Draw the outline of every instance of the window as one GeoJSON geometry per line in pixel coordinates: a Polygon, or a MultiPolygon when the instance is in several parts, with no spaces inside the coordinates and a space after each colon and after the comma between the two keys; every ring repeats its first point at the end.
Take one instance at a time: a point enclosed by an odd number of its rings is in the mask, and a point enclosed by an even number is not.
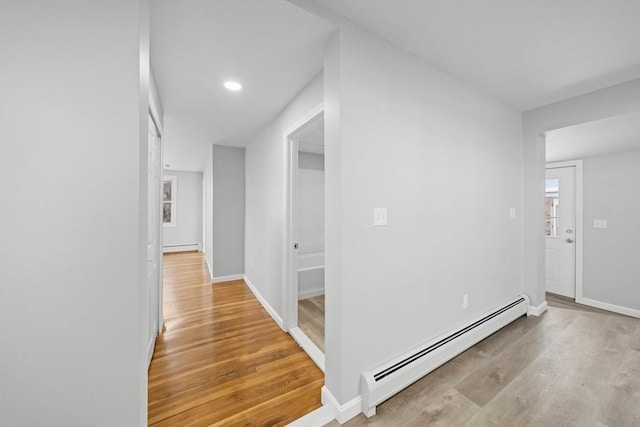
{"type": "Polygon", "coordinates": [[[546,179],[545,194],[545,235],[548,237],[558,237],[559,190],[559,179],[555,178],[551,179],[546,179]]]}
{"type": "Polygon", "coordinates": [[[177,176],[164,175],[163,180],[162,209],[163,227],[176,227],[176,215],[177,193],[177,176]]]}

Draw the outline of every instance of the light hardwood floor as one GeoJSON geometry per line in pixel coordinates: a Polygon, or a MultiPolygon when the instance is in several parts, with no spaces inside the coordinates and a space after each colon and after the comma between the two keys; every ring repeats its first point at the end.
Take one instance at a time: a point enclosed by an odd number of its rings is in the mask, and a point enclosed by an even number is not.
{"type": "Polygon", "coordinates": [[[300,328],[315,345],[324,353],[325,349],[324,343],[325,341],[324,335],[325,325],[325,302],[324,295],[299,300],[298,305],[298,325],[300,328]]]}
{"type": "Polygon", "coordinates": [[[207,268],[202,254],[194,253],[165,255],[164,260],[164,302],[165,332],[158,337],[155,352],[149,372],[149,426],[234,426],[238,425],[267,426],[279,426],[284,425],[321,406],[320,390],[324,382],[323,374],[290,336],[282,331],[265,311],[242,280],[211,285],[207,268]]]}
{"type": "MultiPolygon", "coordinates": [[[[640,427],[640,320],[599,310],[593,310],[551,297],[548,301],[549,310],[540,317],[523,317],[479,343],[376,408],[379,414],[369,419],[361,414],[344,425],[351,427],[360,426],[493,426],[497,427],[516,426],[554,427],[559,426],[585,427],[590,426],[640,427]]],[[[328,426],[339,426],[335,421],[328,426]]]]}

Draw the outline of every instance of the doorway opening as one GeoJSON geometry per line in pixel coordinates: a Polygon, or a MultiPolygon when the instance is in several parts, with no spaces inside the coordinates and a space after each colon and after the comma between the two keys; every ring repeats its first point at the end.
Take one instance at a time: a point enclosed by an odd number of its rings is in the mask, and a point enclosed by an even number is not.
{"type": "Polygon", "coordinates": [[[581,209],[582,203],[582,164],[580,160],[566,162],[548,163],[545,172],[545,291],[575,301],[578,294],[577,289],[582,280],[580,276],[582,259],[581,254],[582,225],[581,221],[582,215],[581,209]]]}
{"type": "Polygon", "coordinates": [[[547,181],[546,192],[547,223],[545,243],[545,290],[575,300],[576,303],[640,318],[640,301],[637,287],[639,272],[636,261],[638,252],[639,184],[638,175],[640,160],[640,112],[635,111],[550,130],[544,133],[544,143],[547,180],[555,178],[559,181],[547,181]],[[563,180],[566,194],[567,183],[575,182],[575,230],[571,235],[566,230],[573,228],[562,224],[562,216],[572,209],[563,199],[563,180]],[[575,287],[562,286],[563,276],[574,263],[575,287]],[[562,262],[562,252],[574,245],[575,262],[562,262]],[[548,174],[569,174],[561,171],[573,171],[573,176],[551,176],[548,174]],[[555,253],[549,243],[564,246],[555,253]],[[555,195],[560,199],[554,202],[555,195]],[[557,204],[555,213],[553,203],[557,204]]]}
{"type": "Polygon", "coordinates": [[[285,326],[289,332],[316,364],[324,371],[325,288],[324,283],[324,223],[325,178],[324,163],[324,107],[320,105],[304,116],[300,122],[285,133],[285,138],[289,154],[288,168],[289,174],[287,194],[287,226],[285,268],[286,285],[285,298],[285,326]]]}
{"type": "Polygon", "coordinates": [[[549,131],[544,134],[545,156],[546,165],[545,172],[545,292],[553,296],[572,301],[582,303],[583,273],[583,157],[587,154],[579,144],[580,136],[567,132],[568,127],[549,131]]]}

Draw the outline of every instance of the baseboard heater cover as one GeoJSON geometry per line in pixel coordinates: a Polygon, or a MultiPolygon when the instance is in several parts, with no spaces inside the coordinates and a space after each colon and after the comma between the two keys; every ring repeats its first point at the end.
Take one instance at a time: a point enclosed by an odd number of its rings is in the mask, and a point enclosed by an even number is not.
{"type": "Polygon", "coordinates": [[[163,246],[163,253],[188,252],[189,251],[200,251],[202,246],[198,243],[194,243],[194,244],[172,245],[167,246],[163,246]]]}
{"type": "Polygon", "coordinates": [[[523,315],[527,314],[530,303],[528,296],[521,295],[495,309],[483,315],[478,319],[457,330],[442,335],[417,348],[394,359],[372,370],[364,372],[361,377],[362,410],[368,418],[376,414],[376,406],[410,385],[467,349],[523,315]]]}

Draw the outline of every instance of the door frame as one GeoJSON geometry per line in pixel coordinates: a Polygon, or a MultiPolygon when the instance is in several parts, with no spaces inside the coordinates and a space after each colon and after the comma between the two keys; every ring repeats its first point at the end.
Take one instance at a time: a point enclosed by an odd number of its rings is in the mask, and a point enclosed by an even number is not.
{"type": "Polygon", "coordinates": [[[321,103],[304,115],[292,126],[283,133],[285,152],[285,166],[286,172],[284,213],[285,225],[284,229],[283,268],[284,287],[283,292],[283,329],[290,334],[321,370],[325,372],[325,356],[318,348],[304,333],[298,326],[298,297],[297,250],[294,246],[298,237],[296,230],[297,224],[297,215],[295,211],[295,197],[298,187],[298,151],[299,147],[297,135],[303,130],[324,115],[324,103],[321,103]]]}
{"type": "Polygon", "coordinates": [[[575,167],[575,245],[575,302],[584,304],[583,291],[583,200],[583,160],[571,160],[569,161],[553,162],[545,164],[545,169],[551,169],[567,167],[575,167]]]}
{"type": "Polygon", "coordinates": [[[284,311],[283,322],[284,330],[288,332],[298,327],[298,279],[296,251],[294,247],[296,235],[295,231],[296,223],[296,217],[294,213],[295,203],[294,195],[298,188],[298,141],[296,135],[324,114],[324,103],[320,103],[302,117],[292,126],[283,133],[286,159],[285,164],[286,175],[285,186],[285,197],[284,216],[285,220],[284,235],[284,259],[283,272],[284,282],[283,303],[284,311]]]}
{"type": "Polygon", "coordinates": [[[284,256],[283,275],[284,281],[283,304],[283,326],[285,331],[289,332],[298,326],[298,292],[297,269],[297,251],[294,247],[296,235],[295,231],[296,223],[294,196],[298,187],[298,178],[297,174],[298,164],[298,141],[295,136],[301,131],[324,114],[324,103],[320,103],[303,116],[283,133],[286,159],[285,164],[286,175],[285,186],[285,198],[284,213],[285,223],[283,240],[284,244],[283,252],[284,256]]]}
{"type": "MultiPolygon", "coordinates": [[[[161,334],[164,329],[163,302],[163,226],[161,213],[162,211],[162,194],[164,170],[163,169],[164,162],[163,155],[163,150],[162,135],[163,131],[157,107],[154,102],[150,102],[149,114],[155,128],[158,140],[159,171],[158,169],[159,179],[158,187],[156,190],[158,193],[158,205],[157,209],[159,218],[157,231],[158,235],[158,322],[157,335],[161,334]]],[[[152,189],[147,190],[152,192],[152,189]]]]}

